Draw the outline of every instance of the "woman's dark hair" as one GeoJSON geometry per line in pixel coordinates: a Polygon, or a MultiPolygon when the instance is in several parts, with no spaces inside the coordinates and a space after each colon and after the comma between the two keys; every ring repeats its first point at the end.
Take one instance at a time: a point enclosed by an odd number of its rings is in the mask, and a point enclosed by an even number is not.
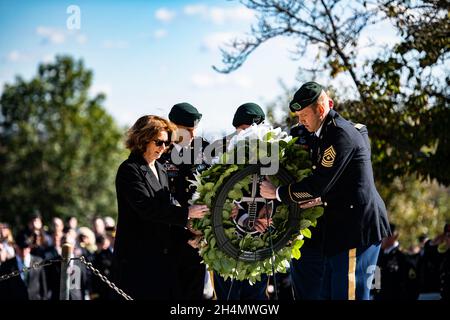
{"type": "Polygon", "coordinates": [[[149,142],[156,139],[160,132],[164,131],[168,132],[169,140],[173,141],[175,138],[177,127],[172,123],[170,121],[158,116],[151,115],[147,115],[138,119],[134,125],[127,131],[126,146],[127,148],[134,153],[141,154],[145,153],[147,146],[149,142]]]}

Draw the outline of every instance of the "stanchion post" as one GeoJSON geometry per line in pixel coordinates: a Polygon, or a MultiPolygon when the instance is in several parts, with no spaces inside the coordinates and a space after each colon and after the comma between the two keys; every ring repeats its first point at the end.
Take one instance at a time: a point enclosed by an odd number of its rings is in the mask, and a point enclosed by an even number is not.
{"type": "Polygon", "coordinates": [[[60,286],[60,297],[59,295],[60,300],[70,300],[70,295],[69,291],[70,287],[70,267],[71,259],[73,256],[73,247],[70,243],[65,243],[62,247],[62,259],[61,263],[60,286]]]}

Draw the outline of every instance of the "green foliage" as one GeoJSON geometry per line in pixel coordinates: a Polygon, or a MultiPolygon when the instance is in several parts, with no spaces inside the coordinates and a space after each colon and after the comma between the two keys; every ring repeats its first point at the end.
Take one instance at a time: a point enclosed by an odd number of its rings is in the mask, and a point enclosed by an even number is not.
{"type": "MultiPolygon", "coordinates": [[[[286,247],[275,253],[274,257],[261,261],[250,263],[237,260],[227,255],[216,246],[216,240],[212,228],[210,215],[194,220],[193,227],[203,233],[204,237],[201,243],[200,254],[209,268],[217,272],[226,279],[230,277],[240,280],[248,279],[252,283],[261,279],[261,274],[272,274],[272,258],[277,272],[285,272],[291,258],[299,259],[301,255],[300,249],[304,242],[303,237],[311,239],[313,232],[308,228],[316,225],[318,219],[323,213],[323,207],[308,208],[302,211],[302,217],[297,232],[293,234],[291,240],[286,247]]],[[[278,205],[272,217],[274,229],[271,233],[267,232],[258,236],[252,236],[248,234],[241,238],[236,235],[236,226],[230,217],[234,200],[240,200],[245,192],[250,193],[251,176],[247,176],[239,182],[235,184],[229,192],[223,207],[222,217],[225,234],[231,241],[235,247],[241,250],[254,252],[259,249],[270,247],[271,240],[275,242],[278,238],[286,232],[286,224],[289,212],[288,205],[278,205]]],[[[247,164],[235,165],[237,164],[227,165],[216,164],[196,177],[193,183],[197,188],[197,193],[194,203],[199,204],[206,204],[211,207],[220,188],[234,173],[244,168],[247,164]]],[[[287,142],[282,140],[278,141],[281,155],[279,163],[299,181],[310,174],[311,163],[307,152],[295,144],[295,138],[287,142]]],[[[264,136],[265,140],[272,138],[272,133],[270,132],[264,136]]],[[[228,153],[236,153],[236,148],[243,147],[238,145],[235,149],[228,153]]],[[[250,158],[246,152],[246,163],[250,158]]],[[[221,157],[226,158],[227,153],[221,157]]]]}
{"type": "Polygon", "coordinates": [[[88,94],[92,79],[92,72],[85,69],[82,61],[75,61],[69,57],[58,57],[54,63],[40,65],[36,76],[28,81],[17,76],[15,84],[5,84],[0,100],[1,113],[0,118],[0,200],[0,219],[16,224],[24,223],[27,215],[36,210],[40,211],[46,220],[53,216],[77,215],[83,224],[94,215],[116,215],[116,204],[114,184],[115,173],[124,153],[122,145],[122,130],[118,128],[112,117],[108,115],[102,106],[105,97],[101,95],[90,98],[88,94]]]}
{"type": "Polygon", "coordinates": [[[399,235],[399,241],[402,247],[406,249],[413,245],[417,244],[419,234],[425,234],[432,238],[442,233],[443,228],[446,222],[450,222],[450,188],[441,186],[435,181],[420,181],[410,176],[400,178],[396,178],[390,185],[378,187],[380,194],[385,200],[388,211],[390,221],[396,224],[399,235]]]}
{"type": "Polygon", "coordinates": [[[382,9],[398,28],[403,40],[395,46],[393,50],[369,63],[370,70],[363,76],[361,90],[366,93],[366,99],[359,101],[342,101],[338,106],[349,117],[368,126],[372,142],[373,161],[376,177],[389,184],[396,177],[411,175],[426,179],[434,179],[445,185],[450,185],[450,164],[447,160],[450,156],[450,112],[448,92],[450,77],[445,72],[450,47],[448,11],[448,3],[432,1],[421,1],[421,7],[416,2],[406,1],[389,1],[382,9]]]}

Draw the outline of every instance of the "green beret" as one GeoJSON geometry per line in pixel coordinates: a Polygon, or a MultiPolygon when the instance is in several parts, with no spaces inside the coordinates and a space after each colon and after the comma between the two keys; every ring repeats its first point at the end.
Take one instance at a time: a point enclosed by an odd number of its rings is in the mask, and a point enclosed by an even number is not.
{"type": "Polygon", "coordinates": [[[311,81],[304,84],[301,87],[294,95],[293,100],[290,102],[289,107],[292,112],[299,111],[316,102],[322,92],[323,88],[320,84],[311,81]]]}
{"type": "Polygon", "coordinates": [[[250,125],[254,123],[259,124],[265,120],[265,116],[264,112],[258,104],[252,103],[245,103],[240,106],[235,113],[232,124],[236,128],[244,124],[250,125]]]}
{"type": "Polygon", "coordinates": [[[189,127],[195,127],[202,117],[202,116],[195,107],[188,103],[184,102],[180,103],[174,105],[171,110],[169,114],[169,120],[178,125],[189,127]]]}

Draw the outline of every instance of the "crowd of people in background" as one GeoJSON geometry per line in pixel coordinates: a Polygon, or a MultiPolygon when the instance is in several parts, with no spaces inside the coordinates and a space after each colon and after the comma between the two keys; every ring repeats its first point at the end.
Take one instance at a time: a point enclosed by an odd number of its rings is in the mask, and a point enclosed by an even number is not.
{"type": "MultiPolygon", "coordinates": [[[[38,213],[30,217],[26,228],[13,233],[9,224],[0,222],[0,276],[37,262],[61,258],[61,245],[67,242],[73,244],[75,257],[83,256],[106,277],[110,277],[115,233],[115,220],[110,217],[97,217],[92,220],[92,227],[78,226],[77,217],[68,217],[65,222],[60,218],[54,217],[49,225],[44,225],[42,218],[38,213]]],[[[417,247],[403,249],[398,240],[399,234],[395,226],[391,224],[394,233],[383,241],[378,260],[380,275],[379,279],[374,279],[374,288],[371,295],[374,300],[408,300],[449,299],[450,264],[450,225],[445,225],[444,232],[430,238],[424,234],[418,237],[417,247]]],[[[56,263],[48,266],[24,273],[17,277],[0,282],[0,299],[59,300],[60,263],[56,263]]],[[[90,300],[98,299],[109,300],[114,293],[111,289],[82,265],[78,263],[81,271],[81,280],[79,289],[71,291],[71,299],[90,300]]],[[[277,287],[279,299],[292,300],[291,280],[289,274],[277,274],[277,287]]],[[[274,296],[273,278],[270,279],[267,293],[269,299],[274,296]]],[[[208,282],[206,277],[204,299],[212,299],[208,282]]]]}
{"type": "MultiPolygon", "coordinates": [[[[115,220],[111,217],[97,217],[93,219],[91,228],[86,226],[79,226],[77,218],[73,216],[69,217],[64,221],[58,217],[53,217],[49,225],[45,225],[40,213],[35,213],[30,218],[25,228],[21,230],[17,230],[14,235],[10,225],[0,222],[0,276],[45,261],[57,260],[61,258],[63,243],[70,243],[74,249],[74,257],[82,256],[104,275],[110,277],[115,233],[115,220]]],[[[22,272],[19,277],[14,277],[4,281],[0,281],[0,299],[29,300],[59,300],[60,280],[60,263],[53,263],[48,266],[31,270],[27,272],[22,272]]],[[[82,265],[78,261],[74,261],[80,269],[80,284],[71,291],[71,299],[76,300],[109,299],[111,294],[110,289],[82,265]]]]}

